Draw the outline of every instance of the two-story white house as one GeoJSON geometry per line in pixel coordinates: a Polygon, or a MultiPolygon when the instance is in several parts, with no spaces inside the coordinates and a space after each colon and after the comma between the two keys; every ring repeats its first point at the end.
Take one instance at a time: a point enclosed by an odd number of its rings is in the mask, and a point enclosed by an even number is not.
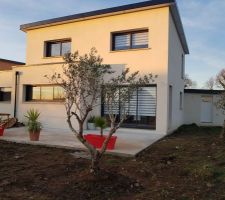
{"type": "MultiPolygon", "coordinates": [[[[56,85],[50,85],[48,80],[43,76],[53,74],[53,72],[60,72],[64,62],[62,56],[67,52],[74,52],[78,50],[81,54],[88,53],[92,47],[96,48],[103,59],[105,64],[110,64],[116,70],[120,70],[125,67],[129,67],[133,72],[138,70],[143,74],[148,73],[152,73],[158,76],[154,85],[148,85],[136,93],[137,98],[133,104],[133,108],[130,112],[128,118],[124,124],[124,128],[141,129],[145,129],[155,133],[167,134],[183,124],[183,109],[184,77],[185,55],[189,53],[188,47],[178,9],[175,0],[153,0],[144,2],[78,14],[21,25],[21,30],[25,32],[27,37],[26,60],[26,64],[22,66],[14,66],[12,70],[0,72],[0,90],[3,95],[4,87],[11,88],[11,101],[6,101],[0,98],[0,112],[4,111],[12,114],[20,121],[24,121],[24,115],[29,108],[33,108],[38,109],[41,113],[41,121],[45,128],[68,129],[66,121],[66,117],[64,105],[62,99],[62,89],[56,85]]],[[[104,114],[104,106],[99,106],[98,112],[93,114],[97,115],[104,114]]]]}

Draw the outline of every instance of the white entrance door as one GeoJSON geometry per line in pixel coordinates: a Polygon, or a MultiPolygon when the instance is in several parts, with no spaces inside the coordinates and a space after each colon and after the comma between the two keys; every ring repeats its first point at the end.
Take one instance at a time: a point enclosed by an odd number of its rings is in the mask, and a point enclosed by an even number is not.
{"type": "Polygon", "coordinates": [[[213,104],[212,97],[202,97],[201,106],[201,122],[204,123],[212,123],[213,121],[213,104]]]}

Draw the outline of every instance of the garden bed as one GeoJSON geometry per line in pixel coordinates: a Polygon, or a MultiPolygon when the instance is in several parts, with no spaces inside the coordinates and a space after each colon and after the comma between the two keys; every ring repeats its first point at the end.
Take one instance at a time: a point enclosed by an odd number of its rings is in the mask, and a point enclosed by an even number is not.
{"type": "Polygon", "coordinates": [[[214,199],[219,200],[225,199],[225,143],[219,138],[220,128],[199,128],[195,126],[188,126],[181,129],[172,135],[158,142],[143,152],[136,158],[121,158],[108,155],[104,157],[104,161],[101,166],[104,169],[99,177],[89,176],[88,166],[91,160],[73,158],[71,150],[58,149],[27,145],[17,144],[0,141],[0,200],[23,199],[48,200],[97,199],[143,199],[162,200],[166,199],[187,200],[196,199],[201,200],[214,199]]]}

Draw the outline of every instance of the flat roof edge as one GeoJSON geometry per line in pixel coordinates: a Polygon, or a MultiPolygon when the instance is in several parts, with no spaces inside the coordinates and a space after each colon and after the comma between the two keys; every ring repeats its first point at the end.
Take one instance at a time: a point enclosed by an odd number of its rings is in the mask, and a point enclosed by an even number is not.
{"type": "Polygon", "coordinates": [[[104,17],[109,16],[121,14],[138,11],[168,6],[170,7],[171,14],[175,23],[182,45],[185,54],[189,54],[189,50],[182,23],[178,8],[177,9],[176,0],[149,0],[151,1],[147,1],[131,4],[115,7],[109,8],[93,11],[82,13],[67,16],[50,19],[31,23],[21,25],[20,30],[24,31],[24,32],[35,29],[47,27],[57,25],[79,21],[88,20],[96,18],[104,17]]]}
{"type": "Polygon", "coordinates": [[[184,89],[184,93],[195,94],[220,94],[224,92],[225,92],[225,90],[217,90],[203,89],[184,89]]]}
{"type": "Polygon", "coordinates": [[[82,13],[61,17],[45,20],[35,22],[31,23],[24,24],[20,26],[20,30],[25,31],[37,27],[44,25],[48,25],[52,24],[53,25],[61,22],[62,23],[66,23],[66,21],[70,21],[80,19],[95,17],[107,14],[120,12],[123,11],[136,9],[141,8],[149,7],[153,6],[166,4],[169,5],[172,3],[176,3],[175,2],[174,0],[150,0],[152,1],[147,1],[131,4],[115,7],[98,10],[82,13]]]}

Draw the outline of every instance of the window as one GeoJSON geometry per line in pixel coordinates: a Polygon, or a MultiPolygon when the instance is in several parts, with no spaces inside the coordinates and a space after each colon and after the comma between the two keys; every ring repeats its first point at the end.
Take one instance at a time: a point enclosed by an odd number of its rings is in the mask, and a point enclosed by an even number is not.
{"type": "Polygon", "coordinates": [[[40,92],[41,100],[55,100],[53,99],[54,87],[49,86],[45,86],[40,88],[40,92]]]}
{"type": "Polygon", "coordinates": [[[181,78],[184,79],[185,69],[185,57],[182,53],[182,60],[181,73],[181,78]]]}
{"type": "Polygon", "coordinates": [[[64,100],[65,96],[64,94],[64,90],[62,87],[58,86],[52,86],[54,85],[46,86],[37,86],[27,85],[26,88],[26,96],[25,100],[28,101],[60,101],[64,100]]]}
{"type": "Polygon", "coordinates": [[[183,94],[184,93],[180,92],[180,110],[184,109],[183,108],[183,94]]]}
{"type": "Polygon", "coordinates": [[[66,40],[62,41],[53,41],[45,42],[45,50],[46,48],[45,56],[47,57],[62,56],[66,54],[66,53],[70,53],[71,51],[71,41],[69,40],[66,40]]]}
{"type": "Polygon", "coordinates": [[[60,100],[65,98],[64,95],[64,89],[62,87],[58,86],[54,86],[54,90],[53,97],[54,100],[60,100]]]}
{"type": "Polygon", "coordinates": [[[118,50],[135,49],[144,48],[148,48],[148,30],[143,30],[141,31],[137,31],[121,33],[113,33],[112,36],[112,50],[118,50]]]}
{"type": "MultiPolygon", "coordinates": [[[[127,118],[122,125],[122,127],[133,128],[154,129],[156,128],[156,88],[157,87],[155,85],[140,87],[135,91],[134,91],[130,98],[130,100],[126,103],[125,107],[127,107],[125,109],[128,114],[127,118]]],[[[120,94],[127,88],[124,86],[120,86],[122,87],[118,87],[118,95],[116,95],[116,99],[115,103],[110,110],[112,110],[114,114],[116,114],[118,118],[117,119],[117,123],[120,119],[120,114],[122,114],[124,110],[122,110],[121,106],[122,102],[120,100],[120,94]]],[[[108,118],[108,114],[109,110],[106,104],[104,104],[105,99],[102,99],[103,104],[102,105],[102,115],[108,118]]]]}
{"type": "Polygon", "coordinates": [[[1,88],[0,89],[0,102],[12,101],[11,100],[11,88],[9,87],[3,87],[1,88]]]}

